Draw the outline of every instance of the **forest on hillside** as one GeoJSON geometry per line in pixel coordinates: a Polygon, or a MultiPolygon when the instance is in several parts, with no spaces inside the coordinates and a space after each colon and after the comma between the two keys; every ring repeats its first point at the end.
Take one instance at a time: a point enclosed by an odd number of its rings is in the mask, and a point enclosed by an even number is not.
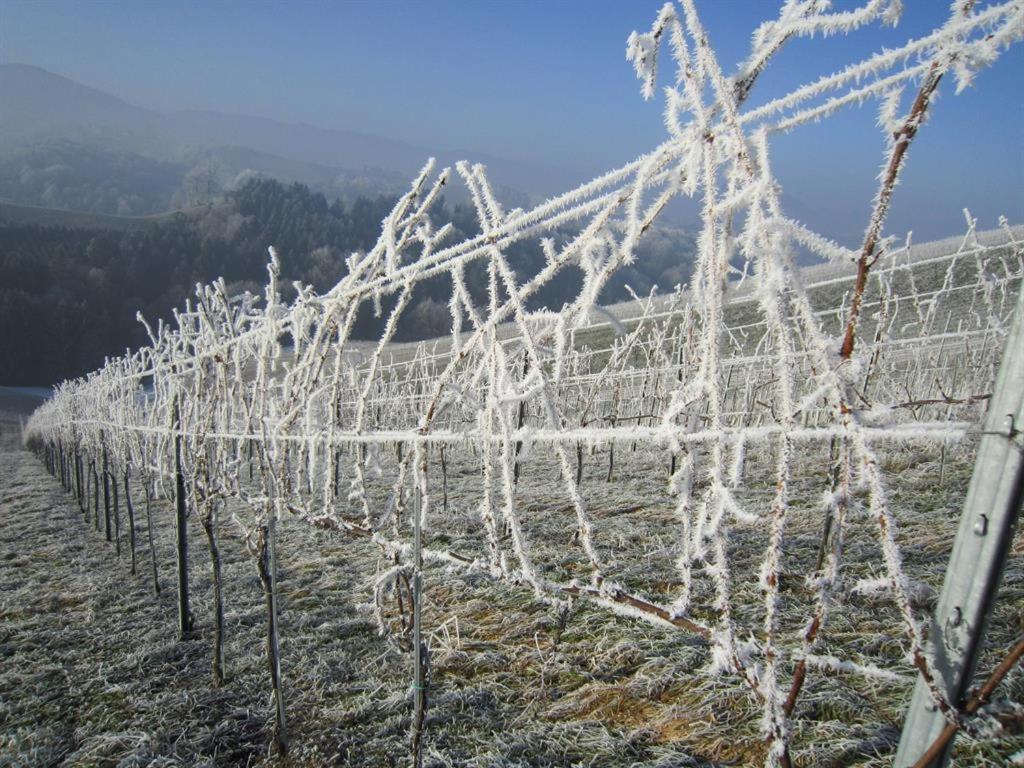
{"type": "MultiPolygon", "coordinates": [[[[345,258],[352,252],[372,248],[395,198],[384,196],[329,200],[301,184],[256,177],[225,195],[221,202],[161,220],[130,232],[98,227],[0,224],[0,371],[0,385],[44,385],[83,374],[103,364],[103,359],[145,342],[145,331],[135,318],[139,310],[148,320],[169,319],[199,283],[223,277],[232,293],[260,292],[266,278],[267,247],[273,245],[281,256],[283,285],[293,293],[296,280],[323,293],[345,275],[345,258]]],[[[687,279],[694,249],[693,236],[682,230],[661,227],[646,234],[633,264],[619,271],[601,298],[609,302],[629,298],[627,287],[644,294],[656,285],[665,290],[687,279]]],[[[449,283],[444,277],[421,282],[398,330],[397,340],[413,340],[438,336],[450,330],[449,283]]],[[[479,232],[475,212],[466,204],[441,201],[431,211],[437,224],[453,222],[452,243],[479,232]]],[[[531,306],[557,309],[577,295],[581,274],[575,267],[562,274],[535,297],[531,306]]],[[[512,266],[523,274],[535,274],[545,257],[536,243],[515,245],[507,252],[512,266]]],[[[355,338],[377,338],[386,319],[387,302],[380,317],[369,303],[359,315],[355,338]]],[[[476,301],[486,300],[486,272],[480,264],[467,270],[467,285],[476,301]]],[[[559,237],[570,238],[572,229],[565,229],[559,237]]]]}
{"type": "Polygon", "coordinates": [[[350,203],[360,197],[375,197],[400,193],[407,181],[404,176],[380,169],[343,169],[290,160],[242,147],[196,147],[166,156],[154,156],[86,141],[52,139],[10,144],[0,125],[0,202],[68,211],[125,216],[146,216],[222,202],[226,195],[256,178],[298,181],[330,199],[339,198],[350,203]]]}

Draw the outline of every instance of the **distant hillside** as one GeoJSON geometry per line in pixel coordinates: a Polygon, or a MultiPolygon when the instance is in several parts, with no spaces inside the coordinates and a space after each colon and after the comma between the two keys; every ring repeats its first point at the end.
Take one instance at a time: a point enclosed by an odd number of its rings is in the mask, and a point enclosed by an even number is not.
{"type": "Polygon", "coordinates": [[[166,161],[63,139],[55,139],[23,148],[21,152],[0,156],[0,202],[33,207],[122,216],[144,216],[213,203],[254,177],[261,176],[302,183],[328,197],[352,200],[361,196],[394,195],[407,188],[408,178],[380,170],[352,171],[293,161],[239,147],[222,147],[188,150],[176,161],[166,161]]]}
{"type": "MultiPolygon", "coordinates": [[[[147,217],[115,217],[0,204],[0,385],[48,384],[94,370],[108,357],[145,342],[144,331],[135,319],[138,309],[150,320],[167,319],[192,294],[195,284],[223,277],[232,293],[262,292],[266,276],[267,246],[274,245],[281,256],[284,291],[293,291],[292,280],[309,284],[324,293],[345,275],[345,258],[352,252],[371,248],[379,237],[381,221],[393,206],[394,197],[378,196],[332,201],[303,185],[253,178],[227,194],[223,202],[170,215],[147,217]]],[[[602,296],[606,302],[627,298],[626,284],[643,293],[656,283],[665,289],[688,278],[694,250],[693,236],[681,230],[654,228],[642,239],[635,262],[617,273],[602,296]]],[[[398,328],[398,340],[430,338],[448,332],[451,323],[447,305],[452,286],[445,276],[421,282],[398,328]]],[[[578,294],[582,273],[569,266],[536,295],[530,305],[557,309],[578,294]]],[[[453,222],[452,242],[478,233],[476,217],[470,206],[441,200],[433,212],[437,224],[453,222]]],[[[546,261],[537,242],[522,242],[506,250],[511,265],[520,275],[535,275],[546,261]]],[[[377,339],[387,316],[388,302],[380,316],[368,304],[357,318],[354,338],[377,339]]],[[[465,281],[475,301],[487,301],[487,275],[483,264],[472,264],[466,269],[465,281]]],[[[560,239],[575,235],[567,228],[560,239]]]]}
{"type": "Polygon", "coordinates": [[[380,137],[339,130],[329,130],[261,118],[202,111],[166,113],[135,106],[115,96],[38,67],[21,64],[0,64],[0,131],[5,147],[29,144],[42,140],[67,139],[100,147],[137,153],[165,160],[176,158],[189,149],[223,146],[239,146],[301,162],[340,167],[350,166],[359,168],[376,165],[409,175],[430,155],[427,150],[380,137]]]}
{"type": "Polygon", "coordinates": [[[0,135],[4,152],[18,145],[47,139],[62,138],[93,141],[109,148],[118,147],[126,151],[158,152],[165,135],[159,114],[130,104],[114,96],[34,66],[13,63],[0,65],[0,102],[5,106],[0,112],[0,135]]]}
{"type": "Polygon", "coordinates": [[[51,395],[51,391],[38,388],[23,388],[0,386],[0,416],[29,415],[51,395]]]}
{"type": "Polygon", "coordinates": [[[137,231],[159,223],[166,223],[178,216],[185,216],[189,213],[177,211],[146,216],[120,216],[29,206],[17,205],[0,201],[0,226],[21,226],[58,227],[72,229],[102,230],[118,232],[137,231]]]}
{"type": "Polygon", "coordinates": [[[0,200],[23,205],[119,215],[142,215],[170,210],[188,169],[185,164],[155,160],[138,155],[86,146],[65,140],[56,141],[46,144],[35,145],[16,155],[0,156],[0,200]]]}
{"type": "Polygon", "coordinates": [[[263,118],[206,111],[163,113],[133,105],[112,95],[28,64],[0,64],[0,158],[5,161],[0,176],[6,179],[1,196],[14,203],[83,209],[81,203],[65,204],[60,179],[48,187],[51,200],[41,201],[38,173],[55,166],[70,168],[75,178],[93,176],[96,186],[104,187],[111,179],[83,168],[75,153],[108,161],[116,176],[120,165],[137,172],[130,183],[123,173],[117,196],[94,196],[101,202],[87,208],[102,213],[146,214],[169,209],[175,192],[179,198],[174,204],[196,203],[203,186],[187,176],[193,172],[229,191],[240,173],[250,171],[288,181],[299,181],[331,197],[401,192],[430,155],[448,165],[461,158],[485,163],[496,186],[513,206],[552,193],[586,175],[561,169],[532,167],[477,153],[421,147],[384,137],[340,129],[330,129],[263,118]],[[76,150],[41,166],[34,154],[55,154],[62,147],[76,150]],[[29,179],[23,179],[22,166],[29,167],[29,179]],[[166,199],[162,207],[147,197],[166,199]]]}

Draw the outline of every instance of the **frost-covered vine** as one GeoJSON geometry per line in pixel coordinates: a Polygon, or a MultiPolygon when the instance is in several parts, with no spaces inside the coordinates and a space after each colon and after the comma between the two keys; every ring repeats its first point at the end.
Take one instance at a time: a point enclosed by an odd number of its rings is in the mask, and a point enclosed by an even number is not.
{"type": "MultiPolygon", "coordinates": [[[[424,561],[522,586],[553,605],[586,598],[619,614],[699,636],[711,644],[710,670],[739,680],[761,709],[767,764],[788,764],[791,723],[804,678],[818,671],[860,674],[898,685],[907,675],[831,656],[819,649],[842,577],[844,533],[851,515],[870,516],[884,573],[880,581],[901,616],[908,659],[927,679],[934,675],[907,590],[894,511],[875,445],[900,441],[945,444],[969,432],[984,407],[1022,273],[1022,249],[1012,228],[998,244],[982,243],[971,218],[962,244],[931,254],[882,238],[888,198],[906,162],[902,150],[888,169],[861,252],[842,247],[786,216],[769,160],[771,137],[870,99],[877,102],[887,151],[910,139],[927,117],[929,99],[912,103],[901,122],[903,93],[917,84],[931,93],[948,71],[961,88],[1024,33],[1024,4],[958,2],[944,25],[921,38],[865,58],[753,109],[745,104],[771,57],[793,38],[849,34],[869,23],[897,24],[899,0],[868,0],[855,9],[836,13],[820,0],[791,0],[753,35],[751,53],[731,78],[723,71],[693,0],[663,6],[649,32],[631,34],[626,48],[647,99],[656,94],[660,60],[670,55],[675,71],[665,92],[666,141],[637,160],[529,210],[505,210],[479,164],[439,170],[430,161],[384,221],[376,247],[348,257],[346,277],[324,295],[297,283],[292,301],[282,300],[278,257],[271,247],[265,295],[230,296],[223,281],[201,286],[172,321],[146,325],[151,344],[63,385],[27,424],[27,439],[65,451],[172,499],[177,476],[205,525],[217,569],[216,516],[226,510],[254,552],[269,596],[274,578],[265,558],[276,525],[296,520],[370,540],[385,563],[372,582],[380,625],[387,630],[386,603],[409,594],[414,509],[425,531],[424,561]],[[640,444],[663,457],[668,471],[657,478],[674,503],[678,589],[666,599],[624,585],[591,508],[584,464],[596,447],[609,447],[607,478],[614,476],[614,448],[640,444]],[[635,249],[667,204],[680,195],[703,203],[697,259],[689,285],[665,296],[638,297],[628,306],[602,308],[599,299],[612,274],[635,259],[635,249]],[[780,620],[785,552],[798,447],[831,448],[820,511],[828,526],[817,570],[807,576],[806,624],[795,633],[780,620]],[[560,571],[537,556],[522,498],[531,454],[547,453],[573,521],[569,547],[582,557],[583,577],[560,571]],[[474,468],[479,546],[469,551],[436,543],[448,522],[435,480],[440,460],[474,468]],[[393,343],[398,324],[423,280],[448,281],[452,335],[413,347],[393,343]],[[730,547],[735,529],[762,525],[767,532],[759,569],[760,603],[738,612],[730,547]],[[480,235],[458,242],[430,216],[444,188],[462,182],[480,223],[480,235]],[[577,297],[557,312],[531,308],[542,287],[572,267],[582,275],[577,297]],[[516,274],[507,247],[526,239],[538,239],[545,262],[534,275],[516,274]],[[358,314],[369,311],[388,314],[381,337],[369,348],[352,339],[358,314]],[[748,463],[755,452],[770,461],[770,482],[750,489],[748,463]],[[465,280],[470,267],[487,273],[487,301],[476,302],[465,280]],[[834,264],[833,272],[802,272],[795,263],[802,251],[834,264]],[[847,267],[860,257],[856,281],[847,267]]],[[[953,719],[957,708],[933,686],[937,705],[953,719]]]]}

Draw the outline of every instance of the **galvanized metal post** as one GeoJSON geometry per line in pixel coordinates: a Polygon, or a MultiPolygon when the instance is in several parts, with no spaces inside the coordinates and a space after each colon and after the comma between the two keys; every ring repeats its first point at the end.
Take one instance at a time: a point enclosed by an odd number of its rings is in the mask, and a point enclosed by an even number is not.
{"type": "MultiPolygon", "coordinates": [[[[936,681],[956,707],[962,705],[977,663],[991,609],[996,596],[1024,494],[1024,463],[1020,431],[1024,424],[1024,287],[1021,288],[1006,342],[961,519],[937,608],[929,629],[929,646],[941,678],[936,681]]],[[[895,763],[896,768],[908,768],[921,758],[946,726],[945,717],[935,704],[924,680],[919,676],[903,729],[895,763]]],[[[947,764],[953,740],[932,764],[931,768],[947,764]]]]}

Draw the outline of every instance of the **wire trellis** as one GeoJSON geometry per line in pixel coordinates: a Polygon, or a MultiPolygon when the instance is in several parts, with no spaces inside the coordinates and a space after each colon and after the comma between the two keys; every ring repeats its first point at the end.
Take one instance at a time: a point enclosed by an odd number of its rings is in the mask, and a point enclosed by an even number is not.
{"type": "MultiPolygon", "coordinates": [[[[925,116],[917,101],[907,107],[904,91],[950,73],[960,89],[1024,32],[1024,4],[1016,0],[977,7],[969,0],[954,3],[948,22],[924,37],[871,56],[751,110],[744,103],[769,59],[791,38],[852,32],[869,23],[896,23],[900,2],[872,0],[849,12],[829,12],[819,0],[786,0],[778,18],[755,31],[751,55],[733,78],[725,76],[692,0],[664,6],[649,33],[630,35],[627,51],[648,98],[654,95],[663,44],[677,69],[665,96],[666,141],[639,159],[530,210],[504,210],[480,165],[426,166],[385,220],[377,246],[347,258],[347,275],[325,295],[299,284],[290,304],[281,300],[278,257],[271,247],[265,295],[230,296],[223,281],[201,286],[171,322],[146,325],[151,344],[61,387],[28,421],[26,439],[106,460],[114,477],[128,470],[172,498],[179,463],[189,501],[201,507],[233,498],[232,517],[252,542],[270,521],[292,519],[370,539],[390,565],[375,582],[380,605],[412,563],[412,497],[425,533],[424,560],[524,587],[551,604],[586,598],[617,613],[702,637],[711,646],[711,670],[730,674],[759,704],[768,765],[788,764],[794,703],[808,668],[903,680],[897,673],[818,652],[841,575],[844,527],[853,513],[873,519],[884,587],[901,617],[908,660],[927,680],[934,678],[897,544],[897,522],[876,446],[886,442],[956,443],[977,428],[994,376],[1024,267],[1017,231],[1007,226],[1000,244],[981,244],[972,219],[960,247],[914,260],[913,248],[878,239],[887,205],[885,179],[866,238],[872,247],[855,253],[785,216],[769,161],[771,135],[826,118],[844,106],[876,99],[898,177],[903,151],[925,116]],[[609,564],[610,546],[598,538],[581,470],[585,451],[628,444],[664,458],[666,491],[674,501],[678,589],[668,602],[623,585],[609,564]],[[629,308],[603,309],[598,300],[611,275],[634,259],[636,245],[677,195],[702,200],[702,227],[690,285],[667,296],[637,297],[629,308]],[[794,471],[804,445],[831,448],[823,515],[832,531],[805,601],[806,625],[795,633],[782,626],[780,585],[794,471]],[[563,573],[537,561],[521,501],[524,469],[534,449],[548,457],[574,521],[573,547],[585,561],[584,575],[563,573]],[[430,543],[448,522],[436,488],[438,454],[477,471],[479,548],[466,553],[430,543]],[[450,286],[451,337],[411,348],[392,343],[418,283],[442,277],[450,286]],[[757,605],[738,610],[730,551],[733,531],[746,524],[766,529],[757,605]],[[430,214],[443,189],[458,177],[474,203],[482,234],[450,244],[451,225],[435,227],[430,214]],[[570,266],[583,271],[580,294],[558,312],[528,310],[530,298],[570,266]],[[804,251],[839,265],[868,260],[864,286],[849,273],[806,281],[795,260],[804,251]],[[547,261],[534,275],[517,275],[506,254],[509,244],[538,237],[547,261]],[[356,346],[351,334],[360,311],[390,311],[376,346],[356,346]],[[487,272],[487,301],[473,301],[465,270],[478,264],[487,272]],[[770,478],[751,481],[745,468],[751,448],[769,458],[770,478]],[[575,234],[559,246],[553,235],[568,225],[575,234]],[[853,353],[840,346],[845,332],[854,333],[853,353]]],[[[932,686],[937,705],[955,721],[957,707],[932,686]]]]}

